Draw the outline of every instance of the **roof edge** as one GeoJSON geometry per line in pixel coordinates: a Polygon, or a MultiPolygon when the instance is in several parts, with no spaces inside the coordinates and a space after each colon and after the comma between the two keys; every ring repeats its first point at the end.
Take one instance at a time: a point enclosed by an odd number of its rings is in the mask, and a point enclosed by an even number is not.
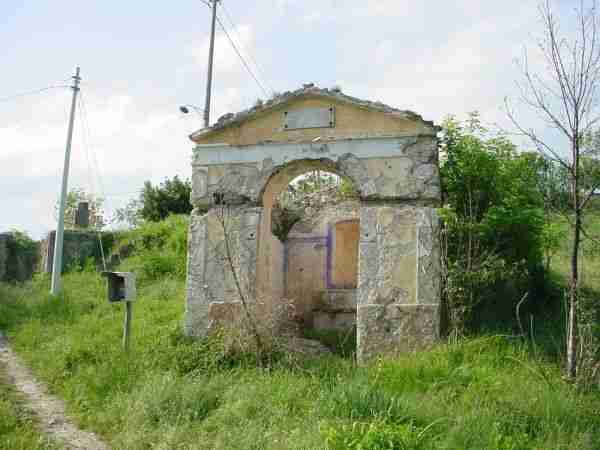
{"type": "Polygon", "coordinates": [[[302,98],[325,98],[355,106],[361,108],[396,115],[403,118],[420,122],[435,129],[439,128],[431,121],[424,120],[422,116],[410,110],[401,110],[377,101],[373,101],[361,99],[344,94],[341,90],[336,88],[330,89],[324,89],[317,87],[313,84],[306,84],[301,88],[294,91],[288,91],[273,98],[265,102],[259,102],[254,106],[250,108],[239,112],[235,114],[231,113],[226,114],[220,117],[216,123],[206,128],[199,129],[189,135],[190,140],[194,141],[199,138],[208,136],[232,126],[239,125],[251,119],[272,111],[294,100],[302,98]]]}

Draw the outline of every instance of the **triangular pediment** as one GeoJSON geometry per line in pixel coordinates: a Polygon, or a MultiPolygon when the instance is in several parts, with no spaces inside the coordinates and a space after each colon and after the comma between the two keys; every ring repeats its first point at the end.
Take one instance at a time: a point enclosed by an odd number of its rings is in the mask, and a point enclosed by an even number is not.
{"type": "Polygon", "coordinates": [[[264,142],[280,142],[301,141],[318,137],[332,139],[410,135],[435,133],[437,129],[433,123],[426,121],[419,115],[411,111],[401,110],[382,103],[363,100],[343,94],[339,89],[322,89],[306,84],[302,89],[277,96],[270,100],[238,113],[224,115],[211,127],[199,130],[190,136],[191,140],[199,144],[226,143],[232,145],[249,145],[264,142]]]}

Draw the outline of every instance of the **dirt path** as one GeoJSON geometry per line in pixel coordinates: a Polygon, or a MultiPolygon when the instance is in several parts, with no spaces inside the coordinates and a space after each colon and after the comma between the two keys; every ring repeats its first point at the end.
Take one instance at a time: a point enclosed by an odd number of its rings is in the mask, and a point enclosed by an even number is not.
{"type": "Polygon", "coordinates": [[[44,386],[35,380],[31,373],[20,361],[11,349],[5,335],[0,330],[0,363],[5,369],[10,381],[15,385],[16,389],[24,394],[25,406],[32,411],[38,418],[42,431],[55,438],[57,442],[63,445],[68,449],[79,450],[107,450],[108,446],[103,443],[92,433],[86,432],[76,427],[73,423],[65,414],[65,408],[63,402],[55,397],[48,394],[44,386]]]}

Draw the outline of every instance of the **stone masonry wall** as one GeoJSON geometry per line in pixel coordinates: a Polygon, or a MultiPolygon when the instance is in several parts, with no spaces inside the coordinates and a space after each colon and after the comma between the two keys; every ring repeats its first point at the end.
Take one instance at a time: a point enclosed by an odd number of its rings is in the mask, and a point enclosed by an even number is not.
{"type": "Polygon", "coordinates": [[[209,149],[199,147],[195,150],[192,181],[192,203],[198,207],[206,207],[222,199],[235,203],[247,202],[257,204],[262,203],[262,194],[270,178],[281,170],[290,170],[289,165],[300,162],[297,176],[307,171],[311,166],[336,173],[352,180],[361,198],[375,200],[406,200],[437,201],[440,195],[436,137],[421,136],[368,140],[354,140],[315,144],[281,144],[270,146],[263,145],[255,148],[228,147],[209,149]],[[233,161],[250,157],[258,161],[241,163],[233,161]],[[232,162],[217,163],[224,159],[218,152],[225,153],[232,162]],[[207,166],[206,162],[213,159],[214,163],[207,166]]]}
{"type": "Polygon", "coordinates": [[[382,353],[397,353],[415,350],[430,344],[439,337],[439,259],[436,241],[437,217],[433,208],[409,206],[366,206],[361,211],[360,264],[357,303],[357,315],[358,359],[365,359],[371,355],[382,353]]]}
{"type": "MultiPolygon", "coordinates": [[[[84,231],[65,230],[64,236],[63,259],[63,270],[67,269],[74,264],[84,264],[88,258],[92,258],[97,265],[102,264],[101,249],[100,251],[98,232],[84,231]]],[[[52,272],[53,261],[55,242],[55,231],[51,231],[41,243],[40,249],[41,271],[48,273],[52,272]]],[[[110,234],[103,233],[104,252],[106,257],[108,258],[112,241],[110,234]]]]}
{"type": "MultiPolygon", "coordinates": [[[[241,312],[237,284],[241,285],[249,301],[281,302],[285,295],[284,246],[272,232],[271,219],[274,199],[291,180],[311,170],[321,170],[334,173],[350,181],[360,200],[360,231],[357,300],[358,359],[364,360],[377,355],[417,350],[435,341],[439,335],[439,244],[435,240],[438,220],[434,208],[439,203],[441,192],[438,162],[437,127],[412,113],[407,113],[373,103],[362,103],[343,97],[350,109],[336,105],[336,117],[329,127],[287,130],[281,125],[285,110],[279,108],[257,111],[257,115],[237,116],[191,136],[197,145],[194,150],[191,200],[194,207],[190,225],[187,298],[185,329],[189,335],[203,336],[221,322],[230,322],[241,312]],[[229,239],[219,225],[219,215],[223,204],[228,205],[229,239]],[[239,279],[237,283],[222,256],[227,242],[239,279]]],[[[285,111],[319,106],[323,102],[338,101],[324,91],[318,91],[321,98],[318,103],[286,100],[285,111]]]]}
{"type": "Polygon", "coordinates": [[[239,206],[215,207],[205,214],[194,211],[190,219],[190,231],[188,243],[188,280],[185,329],[191,335],[204,335],[216,326],[223,317],[229,317],[239,311],[240,296],[237,284],[248,301],[255,301],[254,289],[258,235],[258,227],[260,222],[261,208],[239,206]],[[238,279],[236,284],[233,271],[238,279]],[[230,260],[233,265],[232,271],[230,260]]]}
{"type": "Polygon", "coordinates": [[[38,263],[37,250],[36,248],[25,250],[19,247],[18,243],[15,238],[11,233],[2,233],[0,236],[0,281],[10,282],[15,281],[23,282],[30,279],[37,268],[38,263]]]}

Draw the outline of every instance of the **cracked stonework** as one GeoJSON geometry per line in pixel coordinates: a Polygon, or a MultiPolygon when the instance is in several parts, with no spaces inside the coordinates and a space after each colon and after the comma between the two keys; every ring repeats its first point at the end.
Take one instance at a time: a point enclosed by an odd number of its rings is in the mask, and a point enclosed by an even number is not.
{"type": "Polygon", "coordinates": [[[435,209],[441,199],[437,127],[417,114],[345,95],[338,90],[320,89],[310,84],[237,114],[228,114],[210,127],[195,132],[190,137],[194,144],[192,163],[192,203],[195,208],[190,221],[189,255],[185,328],[188,335],[205,336],[220,317],[226,322],[239,296],[232,276],[228,274],[227,265],[218,255],[223,253],[223,233],[214,219],[223,202],[232,208],[230,233],[232,260],[249,299],[259,298],[273,305],[284,299],[298,297],[303,305],[302,320],[307,327],[313,327],[319,299],[331,295],[336,264],[347,268],[350,259],[336,256],[335,245],[344,245],[357,255],[355,279],[348,283],[357,313],[357,354],[363,359],[385,353],[416,350],[438,338],[440,293],[439,244],[437,237],[438,218],[435,209]],[[272,233],[277,221],[276,199],[295,178],[313,171],[331,172],[342,178],[357,200],[353,219],[358,222],[358,230],[337,244],[336,229],[343,213],[331,218],[318,232],[310,228],[318,218],[310,204],[303,211],[306,220],[298,223],[297,231],[307,234],[293,244],[272,233]],[[291,110],[312,117],[314,110],[335,112],[335,120],[314,123],[312,127],[286,129],[284,116],[291,110]],[[305,260],[297,262],[301,251],[305,260]]]}

